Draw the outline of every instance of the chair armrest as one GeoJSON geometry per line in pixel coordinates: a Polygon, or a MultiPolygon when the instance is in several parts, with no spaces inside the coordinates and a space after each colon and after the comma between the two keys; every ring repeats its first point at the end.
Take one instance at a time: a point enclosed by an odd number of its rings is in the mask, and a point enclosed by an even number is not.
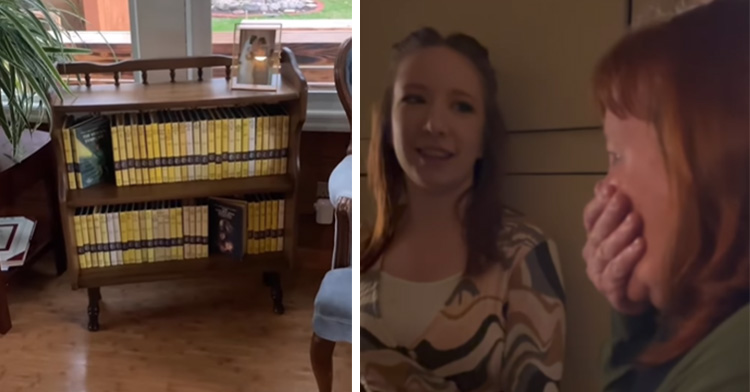
{"type": "Polygon", "coordinates": [[[333,264],[333,268],[338,268],[349,267],[351,264],[351,245],[352,241],[351,220],[351,206],[352,200],[349,198],[341,198],[336,206],[335,237],[334,255],[333,264]]]}

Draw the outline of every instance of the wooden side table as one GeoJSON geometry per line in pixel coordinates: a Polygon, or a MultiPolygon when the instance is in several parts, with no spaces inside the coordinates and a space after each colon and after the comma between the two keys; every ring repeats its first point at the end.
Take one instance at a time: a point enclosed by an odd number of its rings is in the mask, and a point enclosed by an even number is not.
{"type": "Polygon", "coordinates": [[[57,202],[57,184],[54,166],[54,155],[49,133],[45,131],[26,132],[21,139],[26,156],[19,164],[8,157],[13,151],[4,133],[0,129],[0,192],[0,216],[25,216],[38,222],[24,266],[6,271],[0,271],[0,334],[6,333],[12,327],[7,300],[8,283],[14,274],[33,263],[47,249],[52,245],[58,276],[66,271],[66,260],[59,217],[59,206],[57,202]]]}

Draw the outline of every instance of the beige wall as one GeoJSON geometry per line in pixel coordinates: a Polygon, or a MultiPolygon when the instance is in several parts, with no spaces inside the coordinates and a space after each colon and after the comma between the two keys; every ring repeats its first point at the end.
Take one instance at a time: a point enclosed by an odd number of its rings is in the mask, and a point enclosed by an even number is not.
{"type": "Polygon", "coordinates": [[[592,185],[606,173],[606,157],[599,117],[591,100],[590,79],[595,62],[626,30],[626,0],[578,0],[571,2],[554,2],[539,0],[504,0],[480,2],[379,0],[361,3],[361,31],[362,221],[372,221],[372,198],[367,189],[366,156],[369,143],[370,109],[379,99],[384,87],[390,45],[415,28],[430,24],[445,32],[460,31],[474,35],[489,48],[500,82],[500,102],[511,132],[508,165],[512,174],[508,179],[505,198],[508,203],[523,211],[557,243],[563,266],[563,277],[568,297],[567,347],[563,390],[567,392],[599,391],[600,353],[601,344],[608,334],[609,308],[586,279],[580,252],[585,237],[581,224],[581,210],[592,194],[592,185]]]}

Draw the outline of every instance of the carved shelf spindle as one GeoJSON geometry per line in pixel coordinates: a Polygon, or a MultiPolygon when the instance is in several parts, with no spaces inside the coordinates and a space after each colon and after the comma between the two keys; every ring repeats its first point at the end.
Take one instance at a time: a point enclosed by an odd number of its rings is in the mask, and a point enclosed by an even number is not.
{"type": "Polygon", "coordinates": [[[146,70],[142,70],[142,83],[145,85],[149,84],[148,83],[148,74],[146,70]]]}
{"type": "Polygon", "coordinates": [[[85,73],[85,83],[86,87],[91,87],[91,78],[89,73],[85,73]]]}
{"type": "Polygon", "coordinates": [[[120,85],[119,76],[119,72],[115,71],[114,74],[115,87],[120,85]]]}
{"type": "Polygon", "coordinates": [[[228,82],[230,80],[231,76],[231,67],[230,65],[226,65],[225,68],[225,78],[228,82]]]}
{"type": "Polygon", "coordinates": [[[203,68],[199,67],[197,71],[198,73],[198,79],[199,81],[203,81],[203,68]]]}
{"type": "Polygon", "coordinates": [[[173,84],[175,81],[175,71],[174,69],[170,69],[170,79],[173,84]]]}

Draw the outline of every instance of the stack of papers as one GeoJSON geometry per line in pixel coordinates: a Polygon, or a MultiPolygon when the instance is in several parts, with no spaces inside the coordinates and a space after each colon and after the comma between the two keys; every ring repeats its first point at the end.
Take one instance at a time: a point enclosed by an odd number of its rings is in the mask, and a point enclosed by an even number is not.
{"type": "Polygon", "coordinates": [[[26,259],[36,225],[36,222],[24,217],[4,217],[0,219],[0,270],[5,271],[12,267],[22,266],[26,259]]]}

